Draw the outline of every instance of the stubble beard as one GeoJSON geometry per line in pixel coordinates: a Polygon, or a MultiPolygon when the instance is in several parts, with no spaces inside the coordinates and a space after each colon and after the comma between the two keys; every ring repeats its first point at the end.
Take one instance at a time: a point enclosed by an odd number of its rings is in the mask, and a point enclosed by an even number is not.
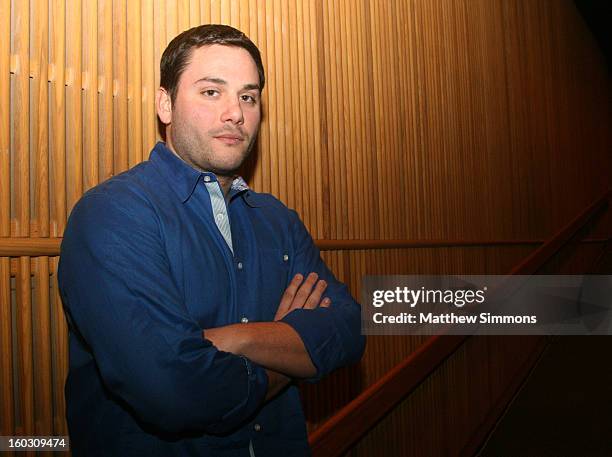
{"type": "MultiPolygon", "coordinates": [[[[176,154],[193,168],[203,172],[211,172],[218,176],[227,177],[234,177],[239,169],[251,153],[257,139],[258,129],[250,139],[249,143],[244,151],[239,154],[238,163],[228,166],[221,163],[214,163],[219,161],[214,159],[216,154],[211,144],[213,140],[208,131],[205,135],[210,136],[210,140],[201,139],[200,141],[193,135],[186,135],[182,134],[182,126],[175,124],[175,133],[172,137],[172,145],[176,154]]],[[[243,131],[241,134],[246,137],[243,131]]],[[[235,154],[236,152],[230,153],[235,154]]]]}

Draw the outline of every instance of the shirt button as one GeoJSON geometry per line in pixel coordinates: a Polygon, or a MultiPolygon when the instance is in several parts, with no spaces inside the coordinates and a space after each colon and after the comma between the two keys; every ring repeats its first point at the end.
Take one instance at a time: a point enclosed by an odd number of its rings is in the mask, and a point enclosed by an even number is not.
{"type": "Polygon", "coordinates": [[[241,323],[248,323],[249,321],[247,317],[242,317],[241,319],[241,323]]]}
{"type": "Polygon", "coordinates": [[[218,213],[220,214],[217,214],[217,218],[219,221],[223,220],[224,216],[222,213],[218,213]]]}
{"type": "Polygon", "coordinates": [[[256,432],[258,432],[262,430],[262,428],[260,424],[257,423],[253,425],[255,426],[253,427],[256,432]]]}
{"type": "Polygon", "coordinates": [[[289,259],[289,258],[288,254],[284,254],[283,256],[283,260],[286,261],[290,260],[289,259]]]}
{"type": "Polygon", "coordinates": [[[243,264],[242,262],[238,262],[237,267],[240,270],[244,269],[243,268],[243,264]]]}
{"type": "Polygon", "coordinates": [[[206,175],[205,174],[204,178],[203,178],[205,182],[210,182],[211,180],[210,176],[206,175]]]}

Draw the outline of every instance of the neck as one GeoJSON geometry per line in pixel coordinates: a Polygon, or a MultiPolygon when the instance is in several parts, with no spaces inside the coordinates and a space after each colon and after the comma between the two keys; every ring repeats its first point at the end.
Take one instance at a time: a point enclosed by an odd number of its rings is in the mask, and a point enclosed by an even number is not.
{"type": "Polygon", "coordinates": [[[234,179],[233,177],[222,176],[216,175],[218,181],[225,196],[227,197],[231,188],[231,185],[234,179]]]}

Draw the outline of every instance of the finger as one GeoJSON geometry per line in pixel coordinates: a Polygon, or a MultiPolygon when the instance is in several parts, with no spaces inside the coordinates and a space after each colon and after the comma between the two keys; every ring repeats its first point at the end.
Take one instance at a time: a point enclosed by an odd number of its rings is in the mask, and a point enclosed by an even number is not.
{"type": "Polygon", "coordinates": [[[331,299],[327,297],[325,297],[321,302],[320,307],[326,308],[330,306],[331,304],[331,299]]]}
{"type": "Polygon", "coordinates": [[[289,285],[284,292],[276,312],[274,320],[279,320],[291,311],[291,305],[297,291],[299,287],[303,280],[303,276],[300,274],[296,274],[293,278],[289,285]]]}
{"type": "Polygon", "coordinates": [[[316,285],[313,289],[304,306],[304,308],[309,309],[313,309],[319,306],[323,293],[327,287],[327,283],[323,280],[319,280],[316,285]]]}
{"type": "Polygon", "coordinates": [[[296,309],[297,308],[302,308],[305,304],[313,289],[318,278],[318,275],[313,272],[308,275],[306,279],[301,285],[296,293],[290,308],[296,309]]]}
{"type": "Polygon", "coordinates": [[[296,274],[293,278],[289,285],[286,289],[281,298],[278,310],[288,310],[295,297],[297,291],[299,287],[303,280],[303,276],[300,274],[296,274]]]}

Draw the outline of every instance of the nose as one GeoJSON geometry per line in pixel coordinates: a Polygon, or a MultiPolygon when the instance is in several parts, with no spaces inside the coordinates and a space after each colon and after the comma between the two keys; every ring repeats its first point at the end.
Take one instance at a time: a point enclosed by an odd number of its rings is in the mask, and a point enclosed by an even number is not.
{"type": "Polygon", "coordinates": [[[244,121],[243,111],[238,98],[231,97],[225,105],[221,115],[221,121],[225,123],[226,122],[230,122],[237,125],[243,125],[244,121]]]}

